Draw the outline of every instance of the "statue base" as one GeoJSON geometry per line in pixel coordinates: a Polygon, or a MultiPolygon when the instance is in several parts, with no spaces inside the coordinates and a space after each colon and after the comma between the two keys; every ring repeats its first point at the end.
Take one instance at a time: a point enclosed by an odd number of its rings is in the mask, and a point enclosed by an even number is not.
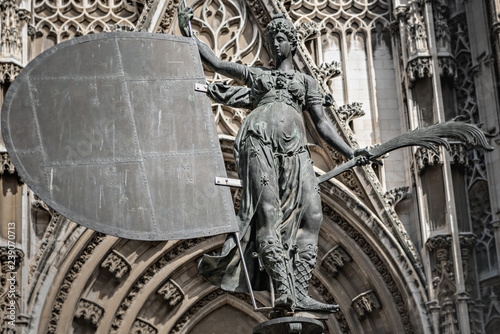
{"type": "Polygon", "coordinates": [[[253,329],[253,334],[323,334],[325,327],[321,321],[314,319],[310,318],[293,316],[294,317],[282,317],[270,320],[262,323],[257,326],[253,329]]]}

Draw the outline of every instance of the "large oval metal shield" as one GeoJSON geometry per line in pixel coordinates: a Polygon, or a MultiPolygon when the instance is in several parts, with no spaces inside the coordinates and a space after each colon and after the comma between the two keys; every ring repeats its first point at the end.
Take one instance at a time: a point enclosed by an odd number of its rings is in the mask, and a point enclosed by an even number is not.
{"type": "Polygon", "coordinates": [[[209,100],[204,93],[195,92],[195,83],[204,83],[205,79],[196,44],[189,38],[156,34],[119,32],[84,36],[59,44],[40,55],[27,66],[10,87],[2,109],[2,131],[9,154],[23,179],[43,201],[68,218],[94,230],[130,239],[151,240],[181,239],[237,231],[229,189],[214,185],[214,177],[226,175],[209,100]]]}

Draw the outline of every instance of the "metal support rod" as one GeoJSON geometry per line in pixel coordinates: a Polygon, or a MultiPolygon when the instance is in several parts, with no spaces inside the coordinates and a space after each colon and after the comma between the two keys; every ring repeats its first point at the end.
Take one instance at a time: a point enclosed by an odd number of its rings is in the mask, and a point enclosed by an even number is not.
{"type": "MultiPolygon", "coordinates": [[[[252,303],[254,308],[254,311],[267,311],[272,310],[275,308],[273,307],[258,307],[256,301],[250,278],[246,264],[239,236],[239,232],[234,232],[238,249],[240,253],[242,263],[248,287],[249,292],[251,296],[252,303]]],[[[271,289],[272,301],[274,305],[274,300],[272,288],[272,283],[271,285],[271,289]]]]}

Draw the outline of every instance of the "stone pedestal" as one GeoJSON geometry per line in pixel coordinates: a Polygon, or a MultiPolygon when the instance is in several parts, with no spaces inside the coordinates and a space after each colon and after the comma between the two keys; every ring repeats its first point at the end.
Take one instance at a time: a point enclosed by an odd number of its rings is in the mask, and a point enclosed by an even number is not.
{"type": "Polygon", "coordinates": [[[270,320],[260,324],[253,329],[253,334],[323,334],[325,327],[321,321],[314,319],[303,317],[298,317],[283,317],[270,320]]]}

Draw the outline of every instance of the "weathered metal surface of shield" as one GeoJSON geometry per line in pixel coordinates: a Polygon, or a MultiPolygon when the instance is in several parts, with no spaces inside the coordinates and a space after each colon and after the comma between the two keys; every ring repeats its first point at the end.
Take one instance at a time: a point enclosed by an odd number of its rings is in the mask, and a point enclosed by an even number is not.
{"type": "Polygon", "coordinates": [[[229,189],[215,186],[213,177],[226,175],[209,100],[204,93],[194,91],[194,83],[204,83],[205,79],[196,44],[189,38],[156,34],[116,32],[84,36],[59,44],[40,55],[25,68],[9,89],[2,111],[2,131],[8,151],[22,178],[44,202],[68,218],[91,229],[125,238],[144,240],[183,239],[237,231],[229,189]]]}

